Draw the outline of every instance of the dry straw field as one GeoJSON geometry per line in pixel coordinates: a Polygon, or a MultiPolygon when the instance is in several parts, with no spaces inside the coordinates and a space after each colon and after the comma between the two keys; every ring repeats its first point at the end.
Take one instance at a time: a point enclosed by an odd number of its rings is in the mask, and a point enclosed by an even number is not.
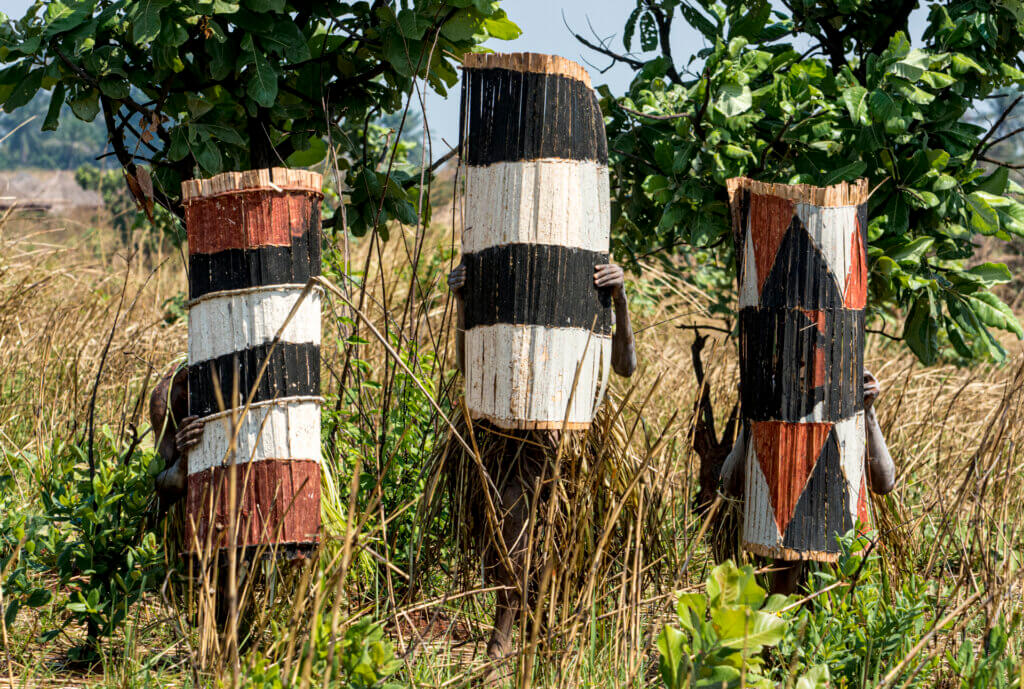
{"type": "MultiPolygon", "coordinates": [[[[451,549],[449,514],[424,511],[422,494],[431,492],[430,459],[459,409],[449,300],[444,283],[458,244],[449,225],[393,229],[390,241],[339,242],[325,257],[325,278],[331,282],[324,310],[324,543],[317,561],[279,571],[251,571],[236,608],[241,634],[218,634],[206,598],[211,578],[188,578],[176,545],[175,511],[160,519],[150,492],[156,465],[146,407],[149,389],[185,353],[187,324],[181,308],[186,281],[181,252],[124,246],[92,218],[6,217],[0,226],[0,609],[0,686],[471,686],[661,686],[674,680],[659,670],[659,635],[667,623],[679,628],[675,593],[684,590],[709,602],[711,619],[683,645],[705,683],[679,682],[676,686],[716,686],[713,672],[735,652],[714,646],[716,603],[707,584],[716,552],[728,551],[727,536],[693,509],[699,460],[691,448],[697,383],[691,349],[694,325],[704,325],[706,382],[721,427],[737,395],[736,350],[703,310],[708,298],[652,265],[627,280],[641,366],[627,387],[618,382],[614,397],[628,454],[641,469],[639,496],[610,511],[609,521],[574,533],[615,535],[588,549],[595,563],[583,581],[561,581],[555,571],[537,603],[519,622],[514,654],[491,666],[483,653],[495,591],[451,549]],[[102,639],[98,647],[82,647],[89,630],[102,639]]],[[[1024,354],[1016,342],[1005,365],[923,367],[899,344],[877,335],[869,337],[868,366],[884,384],[878,414],[900,472],[897,489],[873,507],[879,539],[866,560],[855,554],[813,575],[807,595],[784,606],[785,636],[747,659],[738,686],[817,686],[805,676],[813,666],[827,665],[833,686],[1020,687],[1024,486],[1024,354]]],[[[719,504],[717,514],[734,515],[735,505],[719,504]]]]}

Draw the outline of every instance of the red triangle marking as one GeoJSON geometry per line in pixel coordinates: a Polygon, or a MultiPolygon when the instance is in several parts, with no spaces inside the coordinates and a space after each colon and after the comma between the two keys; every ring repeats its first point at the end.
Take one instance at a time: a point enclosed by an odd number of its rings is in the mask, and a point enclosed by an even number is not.
{"type": "Polygon", "coordinates": [[[856,223],[856,229],[851,238],[851,261],[845,287],[844,306],[851,309],[862,309],[866,308],[867,286],[867,277],[866,258],[864,254],[864,245],[858,219],[856,223]]]}
{"type": "Polygon", "coordinates": [[[862,478],[858,496],[857,509],[857,519],[864,525],[864,529],[868,529],[869,521],[870,517],[868,507],[867,494],[866,471],[862,474],[862,478]]]}
{"type": "Polygon", "coordinates": [[[766,279],[775,261],[779,247],[792,221],[794,213],[794,204],[789,200],[774,196],[751,194],[750,201],[749,222],[754,251],[758,282],[758,291],[759,297],[766,279]]]}
{"type": "Polygon", "coordinates": [[[780,534],[785,534],[786,528],[793,515],[798,501],[812,473],[833,425],[829,423],[796,423],[769,421],[751,423],[756,455],[767,482],[776,524],[780,534]]]}

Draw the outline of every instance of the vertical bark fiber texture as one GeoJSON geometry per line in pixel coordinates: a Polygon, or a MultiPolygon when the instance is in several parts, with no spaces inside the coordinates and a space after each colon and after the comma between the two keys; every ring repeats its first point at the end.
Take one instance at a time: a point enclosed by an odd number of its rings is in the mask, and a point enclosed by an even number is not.
{"type": "Polygon", "coordinates": [[[462,245],[467,278],[464,290],[466,341],[466,402],[472,416],[508,429],[587,429],[604,392],[610,366],[611,296],[593,286],[594,267],[608,261],[610,223],[607,151],[603,120],[587,74],[579,65],[559,57],[533,54],[472,54],[465,59],[462,96],[461,158],[467,169],[462,245]]]}
{"type": "Polygon", "coordinates": [[[194,554],[235,546],[251,550],[265,545],[291,555],[310,552],[318,543],[320,520],[320,294],[316,289],[302,298],[306,281],[320,273],[320,227],[321,175],[275,167],[184,182],[183,189],[189,245],[189,414],[204,418],[203,437],[190,454],[186,507],[187,550],[194,554]]]}
{"type": "Polygon", "coordinates": [[[867,180],[827,187],[759,183],[743,177],[728,182],[739,270],[741,397],[743,414],[750,433],[747,448],[743,546],[752,553],[788,560],[836,561],[839,553],[837,538],[852,528],[858,518],[867,521],[864,468],[863,351],[867,277],[867,180]]]}

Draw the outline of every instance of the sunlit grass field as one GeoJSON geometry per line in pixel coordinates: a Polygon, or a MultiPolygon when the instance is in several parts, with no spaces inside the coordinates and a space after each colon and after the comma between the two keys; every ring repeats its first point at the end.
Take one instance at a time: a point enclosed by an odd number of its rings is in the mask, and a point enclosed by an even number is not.
{"type": "MultiPolygon", "coordinates": [[[[158,520],[150,485],[158,468],[147,411],[149,391],[186,354],[185,267],[179,249],[125,246],[95,218],[6,217],[0,226],[0,608],[0,686],[472,686],[630,687],[664,686],[658,638],[667,623],[678,627],[676,592],[704,593],[718,543],[729,538],[717,526],[738,507],[721,501],[709,521],[693,507],[700,461],[691,448],[697,387],[691,348],[697,325],[709,337],[702,358],[720,433],[738,394],[736,345],[718,330],[729,325],[704,310],[711,299],[653,264],[628,279],[640,366],[633,379],[616,381],[613,401],[623,418],[622,443],[644,468],[642,498],[621,506],[648,529],[615,535],[626,547],[611,555],[583,586],[553,577],[547,596],[521,618],[513,655],[491,665],[484,655],[495,591],[451,549],[446,513],[427,519],[422,508],[432,457],[460,406],[453,351],[452,308],[444,283],[458,243],[443,211],[432,228],[395,228],[387,244],[364,238],[325,253],[325,278],[330,282],[323,314],[324,447],[323,544],[318,559],[278,571],[252,571],[239,603],[240,635],[219,633],[209,614],[210,577],[189,576],[175,513],[158,520]],[[96,647],[84,646],[90,618],[101,627],[118,618],[96,647]]],[[[1015,341],[1005,364],[923,366],[900,343],[872,334],[866,363],[884,385],[877,412],[899,470],[897,490],[872,505],[877,541],[866,560],[855,554],[814,574],[804,600],[788,608],[785,639],[761,655],[772,686],[793,686],[813,666],[825,664],[836,687],[1021,687],[1023,650],[1021,566],[1024,555],[1024,354],[1015,341]]]]}

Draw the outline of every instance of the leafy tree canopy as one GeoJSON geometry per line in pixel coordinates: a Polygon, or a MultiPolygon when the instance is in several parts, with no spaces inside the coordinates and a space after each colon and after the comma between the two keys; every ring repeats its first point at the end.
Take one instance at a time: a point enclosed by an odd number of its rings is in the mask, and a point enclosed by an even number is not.
{"type": "Polygon", "coordinates": [[[181,181],[189,178],[276,165],[309,166],[324,159],[331,144],[351,192],[348,225],[357,235],[394,217],[409,224],[417,219],[412,187],[419,180],[405,172],[392,171],[380,151],[380,138],[369,136],[370,124],[381,115],[400,111],[418,78],[443,95],[459,79],[455,66],[464,54],[488,38],[511,39],[520,33],[494,0],[375,0],[371,2],[252,0],[54,0],[36,2],[22,19],[0,25],[0,97],[6,112],[26,106],[41,89],[53,90],[43,129],[58,128],[64,102],[80,120],[103,119],[116,160],[134,176],[138,163],[152,170],[156,202],[177,212],[181,181]]]}
{"type": "Polygon", "coordinates": [[[990,329],[1024,334],[1014,314],[990,289],[1012,277],[1004,264],[987,263],[970,267],[977,234],[1005,239],[1024,235],[1024,208],[1014,196],[1023,190],[1009,178],[1007,164],[993,157],[996,130],[966,121],[977,105],[997,98],[1003,114],[1019,107],[1020,99],[1004,95],[1023,84],[1024,4],[1019,0],[839,0],[783,0],[784,11],[765,0],[639,0],[625,23],[624,52],[577,37],[606,56],[630,66],[636,74],[626,97],[615,98],[607,88],[600,89],[608,127],[615,203],[613,213],[620,251],[634,258],[663,247],[681,246],[698,267],[696,279],[728,305],[733,291],[729,275],[735,265],[724,180],[741,174],[765,181],[825,185],[866,176],[875,191],[870,202],[870,297],[875,313],[888,320],[905,312],[902,338],[925,363],[946,354],[963,360],[1006,356],[990,329]],[[703,33],[707,47],[682,61],[672,54],[670,32],[682,20],[703,33]],[[909,16],[917,9],[927,12],[926,28],[919,46],[908,40],[909,16]],[[636,45],[655,56],[644,60],[629,52],[636,45]]]}

